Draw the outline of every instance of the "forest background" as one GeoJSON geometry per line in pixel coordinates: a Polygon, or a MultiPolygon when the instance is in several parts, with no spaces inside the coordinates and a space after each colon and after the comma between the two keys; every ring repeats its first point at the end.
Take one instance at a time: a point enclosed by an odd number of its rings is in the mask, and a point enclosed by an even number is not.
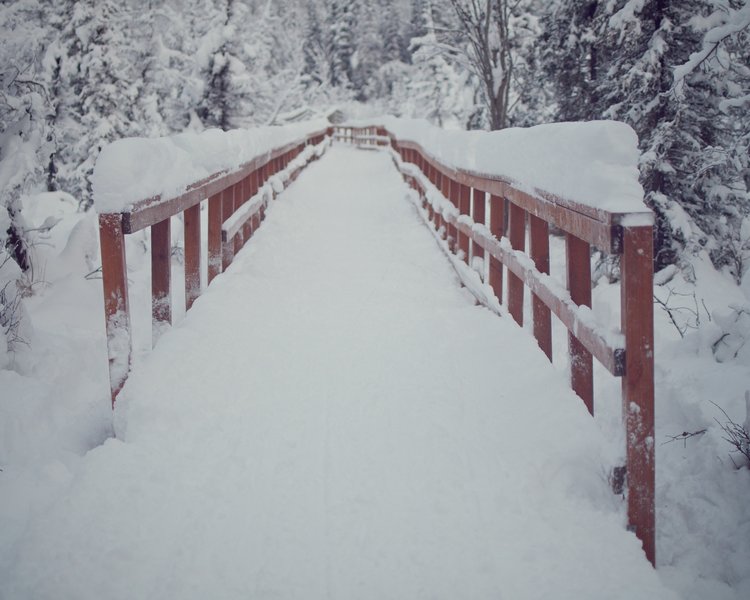
{"type": "Polygon", "coordinates": [[[686,265],[694,253],[706,250],[714,265],[741,283],[750,259],[750,119],[747,108],[750,98],[750,9],[743,0],[266,0],[57,0],[19,0],[0,3],[0,19],[8,33],[0,41],[0,244],[23,272],[31,269],[30,238],[19,203],[20,196],[43,189],[70,192],[86,211],[92,206],[90,175],[100,149],[112,140],[129,136],[158,136],[191,129],[249,127],[262,124],[279,124],[341,109],[345,115],[382,114],[423,118],[446,128],[489,129],[571,120],[619,119],[637,131],[642,151],[641,176],[648,204],[657,215],[656,270],[671,264],[686,265]]]}

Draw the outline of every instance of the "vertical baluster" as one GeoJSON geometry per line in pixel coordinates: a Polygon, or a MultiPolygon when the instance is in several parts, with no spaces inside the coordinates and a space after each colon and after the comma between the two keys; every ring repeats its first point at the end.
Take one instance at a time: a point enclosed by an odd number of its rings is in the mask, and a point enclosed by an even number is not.
{"type": "MultiPolygon", "coordinates": [[[[426,175],[426,169],[424,157],[417,151],[416,157],[417,161],[417,165],[422,173],[426,175]]],[[[428,211],[430,219],[432,218],[431,207],[427,201],[426,193],[421,192],[423,205],[428,211]]]]}
{"type": "Polygon", "coordinates": [[[110,383],[111,401],[112,408],[114,408],[115,400],[127,377],[132,361],[132,338],[131,334],[126,260],[124,237],[122,225],[122,214],[99,214],[99,226],[102,266],[102,276],[110,383]]]}
{"type": "MultiPolygon", "coordinates": [[[[450,192],[451,181],[445,174],[438,170],[436,166],[433,165],[435,176],[435,184],[443,197],[449,198],[450,192]]],[[[450,248],[451,240],[450,233],[451,227],[446,219],[444,213],[439,210],[435,214],[435,227],[438,231],[442,228],[443,232],[442,236],[448,243],[450,248]]]]}
{"type": "MultiPolygon", "coordinates": [[[[267,166],[268,165],[264,164],[259,168],[258,173],[259,180],[258,182],[260,187],[263,187],[265,185],[267,176],[267,166]]],[[[265,206],[266,199],[262,197],[261,201],[261,205],[259,213],[259,218],[262,222],[265,218],[265,212],[266,204],[265,206]]]]}
{"type": "MultiPolygon", "coordinates": [[[[258,168],[251,175],[251,185],[252,195],[254,196],[258,194],[260,187],[259,182],[260,176],[260,172],[258,168]]],[[[251,235],[256,231],[260,224],[260,214],[257,210],[251,220],[251,235]]]]}
{"type": "Polygon", "coordinates": [[[152,318],[153,344],[155,344],[159,334],[165,325],[172,323],[171,289],[171,219],[167,218],[151,226],[152,309],[152,318]]]}
{"type": "MultiPolygon", "coordinates": [[[[505,203],[504,198],[494,195],[490,195],[490,232],[500,240],[505,234],[504,227],[505,222],[504,213],[504,207],[505,203]]],[[[489,283],[493,290],[501,305],[503,302],[503,264],[496,258],[491,255],[489,267],[489,283]]]]}
{"type": "Polygon", "coordinates": [[[626,352],[625,374],[622,378],[622,397],[626,431],[627,449],[628,519],[637,536],[642,542],[647,558],[655,565],[655,522],[654,501],[655,479],[654,430],[654,357],[653,334],[653,276],[652,267],[653,248],[652,227],[623,228],[623,252],[621,262],[621,325],[625,338],[626,352]]]}
{"type": "MultiPolygon", "coordinates": [[[[234,202],[234,187],[230,186],[222,192],[222,218],[224,222],[233,214],[234,202]]],[[[226,271],[234,257],[234,244],[232,239],[225,239],[224,233],[222,231],[222,271],[226,271]]]]}
{"type": "MultiPolygon", "coordinates": [[[[463,184],[459,184],[459,208],[461,216],[469,216],[470,212],[470,202],[471,188],[468,186],[463,184]]],[[[468,235],[464,233],[459,233],[459,248],[463,256],[464,261],[468,264],[470,263],[470,240],[468,235]]]]}
{"type": "Polygon", "coordinates": [[[221,239],[222,215],[222,194],[218,193],[209,198],[208,207],[208,238],[207,243],[208,247],[207,274],[207,282],[210,283],[221,271],[222,266],[221,251],[222,242],[221,239]]]}
{"type": "Polygon", "coordinates": [[[201,251],[200,226],[200,202],[184,211],[184,245],[185,253],[184,257],[185,277],[185,302],[186,310],[190,309],[194,302],[199,296],[201,291],[200,270],[200,255],[201,251]]]}
{"type": "MultiPolygon", "coordinates": [[[[486,225],[486,216],[485,211],[486,205],[485,201],[486,197],[484,192],[473,188],[472,201],[472,218],[474,222],[482,225],[486,225]]],[[[476,242],[472,242],[472,262],[476,258],[481,259],[481,268],[478,264],[477,269],[481,269],[480,276],[484,281],[485,275],[485,250],[476,242]]]]}
{"type": "MultiPolygon", "coordinates": [[[[446,177],[448,184],[445,189],[443,195],[447,198],[456,209],[460,206],[460,191],[458,182],[452,180],[446,177]]],[[[446,226],[449,232],[448,240],[450,249],[454,254],[458,252],[459,248],[459,234],[455,225],[451,224],[446,226]]]]}
{"type": "MultiPolygon", "coordinates": [[[[251,175],[249,174],[242,180],[243,192],[243,204],[249,201],[252,196],[251,175]]],[[[243,226],[243,237],[245,244],[249,240],[252,233],[252,228],[250,220],[246,220],[243,226]]]]}
{"type": "MultiPolygon", "coordinates": [[[[590,248],[588,243],[570,234],[566,234],[567,285],[573,302],[581,306],[591,306],[590,248]]],[[[593,394],[593,373],[592,356],[579,341],[572,332],[568,332],[571,379],[571,387],[582,399],[590,413],[594,415],[593,394]]]]}
{"type": "MultiPolygon", "coordinates": [[[[511,245],[514,250],[524,251],[525,247],[525,220],[526,212],[521,208],[511,202],[508,227],[509,233],[509,238],[511,245]]],[[[523,305],[524,283],[515,275],[508,270],[508,309],[513,318],[519,325],[523,325],[523,305]]]]}
{"type": "MultiPolygon", "coordinates": [[[[530,246],[530,254],[538,271],[549,275],[549,227],[547,222],[533,214],[529,214],[530,246]]],[[[550,360],[552,360],[551,319],[551,311],[536,295],[532,293],[532,314],[534,335],[540,347],[550,360]]]]}
{"type": "MultiPolygon", "coordinates": [[[[242,186],[240,181],[232,186],[233,192],[233,213],[239,209],[244,202],[244,199],[242,193],[242,186]]],[[[234,243],[233,254],[236,255],[240,250],[244,244],[244,236],[243,229],[240,229],[234,237],[234,243]]]]}

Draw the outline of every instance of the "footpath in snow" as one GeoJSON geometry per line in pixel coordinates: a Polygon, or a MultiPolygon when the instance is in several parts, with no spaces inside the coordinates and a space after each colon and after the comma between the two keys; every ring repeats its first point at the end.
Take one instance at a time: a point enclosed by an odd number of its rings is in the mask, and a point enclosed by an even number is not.
{"type": "Polygon", "coordinates": [[[60,499],[31,525],[8,572],[0,574],[0,599],[255,598],[367,600],[402,599],[673,599],[649,565],[606,484],[606,442],[560,373],[550,367],[532,339],[511,321],[474,305],[421,221],[387,154],[334,147],[273,203],[266,221],[225,274],[214,281],[183,321],[162,337],[153,352],[138,364],[120,397],[114,419],[117,436],[89,453],[60,499]]]}

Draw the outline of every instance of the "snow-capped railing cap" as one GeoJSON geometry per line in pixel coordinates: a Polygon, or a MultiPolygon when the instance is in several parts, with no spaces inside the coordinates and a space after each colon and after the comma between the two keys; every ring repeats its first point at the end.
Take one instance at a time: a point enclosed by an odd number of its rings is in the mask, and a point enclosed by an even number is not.
{"type": "Polygon", "coordinates": [[[98,157],[92,178],[95,209],[100,213],[127,213],[135,209],[162,203],[190,192],[205,193],[210,190],[211,182],[230,174],[244,171],[252,163],[261,163],[306,139],[325,133],[330,124],[323,119],[277,127],[264,127],[224,131],[212,129],[201,132],[186,132],[173,136],[157,138],[128,138],[115,141],[104,148],[98,157]]]}
{"type": "Polygon", "coordinates": [[[643,201],[643,190],[639,182],[638,162],[639,154],[636,134],[628,125],[615,121],[595,121],[575,123],[555,123],[526,128],[511,128],[493,132],[445,130],[436,127],[422,120],[408,120],[388,116],[364,121],[349,121],[343,126],[360,127],[384,127],[397,138],[400,144],[411,142],[418,145],[434,161],[454,171],[460,179],[461,174],[504,183],[515,189],[582,213],[603,223],[620,224],[625,215],[639,215],[634,223],[653,224],[653,215],[643,201]]]}

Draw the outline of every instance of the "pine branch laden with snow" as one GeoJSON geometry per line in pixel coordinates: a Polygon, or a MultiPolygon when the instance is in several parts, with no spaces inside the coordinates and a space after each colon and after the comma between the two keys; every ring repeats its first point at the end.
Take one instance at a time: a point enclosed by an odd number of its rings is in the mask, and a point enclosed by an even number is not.
{"type": "Polygon", "coordinates": [[[640,170],[646,197],[657,216],[656,270],[674,263],[685,266],[706,249],[717,267],[725,269],[739,283],[748,269],[743,224],[750,213],[748,186],[750,127],[745,109],[750,85],[748,15],[746,3],[727,0],[688,0],[678,3],[665,3],[654,0],[622,0],[582,5],[574,1],[562,0],[542,19],[550,42],[543,52],[546,72],[554,83],[558,119],[616,118],[629,123],[639,135],[642,156],[640,170]]]}

